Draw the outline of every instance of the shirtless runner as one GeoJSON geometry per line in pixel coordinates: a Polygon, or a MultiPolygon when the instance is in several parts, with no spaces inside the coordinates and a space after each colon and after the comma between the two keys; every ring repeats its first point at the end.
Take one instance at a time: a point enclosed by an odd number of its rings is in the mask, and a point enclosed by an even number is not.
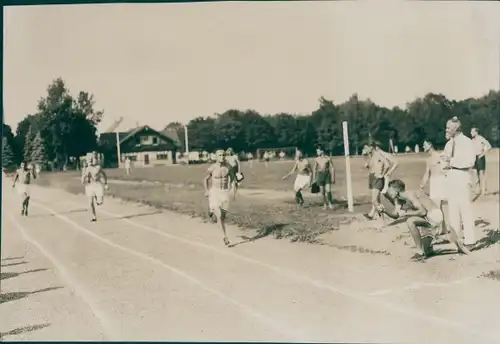
{"type": "Polygon", "coordinates": [[[97,222],[96,213],[96,205],[102,205],[104,198],[104,190],[108,190],[107,179],[106,173],[102,170],[101,166],[97,164],[97,160],[95,156],[91,156],[89,160],[88,164],[83,170],[82,174],[81,181],[85,186],[85,192],[91,207],[92,217],[91,222],[97,222]],[[103,185],[101,178],[105,180],[103,185]]]}
{"type": "Polygon", "coordinates": [[[324,151],[322,147],[318,147],[316,151],[317,153],[313,170],[313,179],[317,184],[320,188],[320,191],[323,197],[324,207],[325,211],[328,207],[333,210],[333,202],[331,186],[335,183],[335,171],[331,157],[327,156],[324,151]]]}
{"type": "Polygon", "coordinates": [[[12,187],[16,189],[21,199],[22,210],[21,213],[22,216],[28,216],[28,211],[30,196],[30,189],[29,187],[31,183],[32,179],[36,179],[36,175],[33,169],[28,167],[25,162],[22,162],[19,169],[16,172],[12,187]]]}
{"type": "MultiPolygon", "coordinates": [[[[393,211],[384,208],[381,203],[376,207],[379,212],[387,214],[391,218],[396,219],[405,217],[408,228],[418,250],[420,251],[416,258],[426,258],[432,256],[434,253],[432,244],[435,238],[439,233],[444,219],[443,213],[437,204],[436,204],[424,193],[420,190],[416,191],[410,191],[406,190],[405,183],[400,180],[392,180],[389,185],[386,197],[395,206],[393,211]],[[403,206],[406,208],[404,211],[403,206]]],[[[454,239],[459,251],[466,254],[470,253],[460,242],[456,234],[454,239]]],[[[452,228],[451,232],[455,233],[452,228]]]]}
{"type": "Polygon", "coordinates": [[[235,198],[238,187],[238,183],[242,181],[244,177],[241,171],[241,165],[237,155],[233,153],[235,152],[232,148],[228,148],[226,152],[226,161],[232,170],[232,172],[234,175],[236,179],[234,190],[233,198],[235,198]]]}
{"type": "Polygon", "coordinates": [[[229,239],[227,238],[225,222],[226,217],[229,207],[231,195],[235,187],[236,181],[233,169],[230,167],[225,158],[225,154],[224,150],[216,150],[216,162],[208,168],[207,174],[203,181],[205,190],[205,194],[208,198],[209,206],[209,216],[214,222],[218,222],[223,233],[223,241],[226,246],[230,245],[229,239]]]}
{"type": "Polygon", "coordinates": [[[295,199],[299,206],[304,206],[304,201],[302,193],[303,188],[311,186],[311,175],[312,169],[310,164],[308,160],[303,158],[303,154],[300,150],[296,150],[296,160],[294,165],[291,171],[283,177],[283,181],[284,180],[291,176],[293,173],[297,173],[294,185],[294,189],[295,199]]]}
{"type": "Polygon", "coordinates": [[[380,203],[380,197],[383,191],[386,191],[385,187],[389,182],[390,175],[393,173],[398,166],[398,164],[395,158],[382,150],[378,142],[374,141],[369,145],[365,146],[364,151],[367,155],[368,159],[366,166],[369,170],[369,176],[368,185],[371,195],[371,200],[372,206],[370,212],[364,215],[368,220],[373,220],[376,212],[377,212],[377,207],[380,203]]]}

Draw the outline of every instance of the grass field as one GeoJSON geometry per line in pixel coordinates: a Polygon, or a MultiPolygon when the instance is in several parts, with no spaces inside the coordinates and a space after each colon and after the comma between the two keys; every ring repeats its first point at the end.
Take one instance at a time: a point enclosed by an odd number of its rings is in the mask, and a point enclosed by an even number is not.
{"type": "MultiPolygon", "coordinates": [[[[346,211],[345,158],[339,157],[334,159],[337,178],[337,182],[334,186],[334,196],[338,202],[334,211],[324,211],[321,206],[321,201],[318,196],[305,192],[306,202],[310,205],[303,209],[297,210],[293,200],[291,191],[294,177],[283,182],[282,177],[292,168],[293,162],[289,161],[272,163],[266,168],[263,163],[255,163],[251,169],[248,163],[243,163],[243,171],[246,177],[241,188],[268,190],[259,197],[240,196],[231,205],[229,222],[244,228],[258,229],[259,237],[272,234],[278,238],[289,238],[293,241],[315,242],[321,234],[339,229],[340,225],[353,221],[355,217],[346,211]],[[289,199],[272,197],[285,191],[291,192],[289,199]]],[[[207,219],[207,203],[202,186],[202,180],[209,165],[192,165],[190,166],[171,166],[133,169],[130,176],[125,175],[124,170],[112,169],[106,171],[110,179],[122,181],[120,183],[111,183],[109,195],[130,201],[135,201],[197,217],[207,219]]],[[[404,180],[410,189],[418,187],[425,168],[425,154],[398,155],[400,165],[392,177],[404,180]]],[[[351,166],[355,207],[354,212],[358,214],[370,208],[367,186],[367,172],[362,158],[352,158],[351,166]]],[[[83,193],[83,189],[77,178],[78,172],[46,173],[43,182],[57,187],[61,187],[73,193],[83,193]]],[[[490,192],[498,193],[499,185],[498,150],[488,156],[488,187],[490,192]]],[[[487,198],[498,198],[496,195],[487,198]]]]}

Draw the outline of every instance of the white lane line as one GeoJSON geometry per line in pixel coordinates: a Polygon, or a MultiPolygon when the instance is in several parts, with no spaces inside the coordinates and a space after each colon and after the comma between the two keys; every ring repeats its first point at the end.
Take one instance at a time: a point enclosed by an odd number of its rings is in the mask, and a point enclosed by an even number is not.
{"type": "Polygon", "coordinates": [[[109,246],[145,260],[168,270],[184,278],[207,292],[217,296],[222,299],[239,308],[248,315],[252,316],[264,324],[271,327],[287,338],[294,340],[305,340],[310,337],[298,331],[297,329],[286,326],[263,314],[256,311],[250,307],[236,300],[229,297],[221,292],[206,285],[201,281],[190,275],[155,258],[112,242],[79,225],[65,216],[59,214],[50,208],[39,203],[33,203],[34,205],[51,213],[56,217],[97,240],[109,246]]]}
{"type": "Polygon", "coordinates": [[[133,221],[128,219],[124,219],[119,215],[100,209],[100,212],[129,224],[137,228],[189,245],[202,248],[256,265],[269,269],[294,280],[308,283],[318,288],[328,290],[336,294],[345,296],[363,303],[377,306],[393,313],[400,314],[437,324],[470,335],[480,337],[498,344],[500,337],[499,333],[489,333],[482,331],[473,329],[468,325],[449,319],[432,315],[416,310],[404,307],[366,295],[356,293],[346,289],[301,275],[293,271],[276,266],[235,253],[227,248],[223,250],[203,243],[185,239],[133,221]]]}
{"type": "Polygon", "coordinates": [[[109,340],[120,340],[118,326],[111,321],[109,316],[103,311],[100,308],[94,300],[94,297],[80,285],[59,260],[40,244],[28,234],[27,230],[10,214],[9,219],[21,233],[24,240],[35,247],[55,266],[58,271],[60,276],[72,292],[85,302],[93,314],[97,319],[103,328],[105,337],[109,340]]]}
{"type": "MultiPolygon", "coordinates": [[[[476,336],[485,340],[491,341],[496,344],[499,344],[500,338],[500,333],[490,333],[480,330],[476,330],[465,324],[445,318],[436,316],[412,309],[403,307],[368,295],[359,294],[346,289],[301,275],[293,271],[276,266],[235,253],[231,250],[227,249],[220,249],[203,243],[198,241],[193,241],[179,237],[131,220],[122,218],[121,215],[112,213],[103,209],[99,209],[100,212],[129,224],[135,227],[191,246],[198,247],[237,259],[243,261],[266,268],[294,280],[307,283],[321,289],[327,290],[336,294],[348,297],[359,302],[379,307],[395,314],[400,314],[437,324],[472,336],[476,336]]],[[[74,201],[69,201],[78,206],[82,206],[74,201]]]]}
{"type": "Polygon", "coordinates": [[[368,293],[369,296],[378,296],[407,291],[414,290],[418,290],[426,288],[446,288],[461,284],[464,284],[473,280],[477,279],[477,276],[472,276],[466,278],[449,282],[444,283],[430,282],[416,282],[402,288],[398,288],[378,290],[368,293]]]}

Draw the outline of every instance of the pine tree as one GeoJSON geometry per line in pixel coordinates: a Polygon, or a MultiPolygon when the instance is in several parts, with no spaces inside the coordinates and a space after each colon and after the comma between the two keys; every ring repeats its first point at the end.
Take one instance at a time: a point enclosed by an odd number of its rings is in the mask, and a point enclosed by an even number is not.
{"type": "Polygon", "coordinates": [[[6,138],[3,138],[2,164],[3,168],[9,169],[15,166],[15,157],[14,153],[10,144],[6,138]]]}
{"type": "Polygon", "coordinates": [[[45,144],[45,143],[39,131],[35,136],[31,143],[30,160],[30,162],[42,165],[42,166],[46,163],[45,144]]]}

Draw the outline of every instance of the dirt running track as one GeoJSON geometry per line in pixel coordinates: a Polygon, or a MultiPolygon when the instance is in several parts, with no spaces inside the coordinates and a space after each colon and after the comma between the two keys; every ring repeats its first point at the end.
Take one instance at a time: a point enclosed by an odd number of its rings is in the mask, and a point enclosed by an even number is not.
{"type": "MultiPolygon", "coordinates": [[[[17,200],[11,190],[4,190],[2,229],[2,298],[0,306],[0,330],[4,340],[111,340],[238,341],[411,342],[500,343],[499,283],[474,276],[437,280],[425,272],[426,264],[393,265],[390,256],[375,257],[315,245],[295,244],[267,238],[229,248],[224,248],[220,234],[214,226],[175,214],[108,199],[100,211],[99,222],[91,223],[85,209],[85,199],[59,190],[34,187],[30,217],[20,217],[17,200]]],[[[230,228],[230,238],[238,242],[237,229],[230,228]]]]}

